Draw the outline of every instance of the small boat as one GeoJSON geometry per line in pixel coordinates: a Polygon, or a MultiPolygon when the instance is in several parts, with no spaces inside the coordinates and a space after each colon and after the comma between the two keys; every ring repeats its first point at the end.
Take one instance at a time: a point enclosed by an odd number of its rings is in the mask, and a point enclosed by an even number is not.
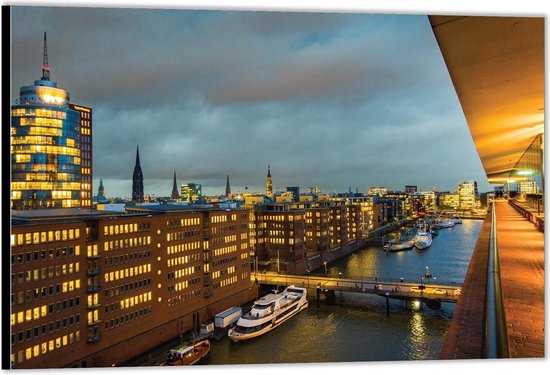
{"type": "Polygon", "coordinates": [[[202,359],[207,356],[210,351],[210,344],[209,340],[202,340],[195,343],[187,344],[183,344],[169,351],[165,365],[169,366],[188,365],[192,365],[198,362],[202,359]]]}
{"type": "Polygon", "coordinates": [[[399,243],[395,243],[385,246],[386,251],[391,252],[396,252],[401,251],[408,250],[412,249],[415,245],[414,240],[410,240],[408,241],[401,242],[399,243]]]}
{"type": "Polygon", "coordinates": [[[425,224],[419,224],[418,231],[416,236],[414,240],[414,244],[417,249],[421,250],[429,247],[432,243],[432,236],[429,227],[425,224]]]}
{"type": "Polygon", "coordinates": [[[251,311],[240,317],[235,326],[229,330],[228,335],[231,340],[235,342],[254,338],[268,332],[277,327],[301,311],[308,307],[308,302],[306,298],[307,292],[306,288],[289,286],[281,293],[275,292],[265,296],[254,302],[251,311]]]}

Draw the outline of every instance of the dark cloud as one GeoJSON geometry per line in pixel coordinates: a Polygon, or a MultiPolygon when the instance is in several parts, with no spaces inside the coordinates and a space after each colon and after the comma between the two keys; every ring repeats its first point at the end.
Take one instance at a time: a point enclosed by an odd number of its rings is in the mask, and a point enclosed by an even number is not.
{"type": "Polygon", "coordinates": [[[130,196],[136,145],[139,145],[146,193],[170,195],[173,171],[177,173],[178,183],[201,182],[206,193],[223,193],[227,173],[235,190],[263,190],[267,164],[271,164],[275,188],[321,186],[324,191],[347,190],[350,186],[364,191],[370,185],[386,185],[391,189],[402,189],[406,183],[452,190],[461,179],[475,179],[489,187],[426,16],[357,14],[78,8],[13,7],[12,94],[17,98],[18,88],[39,78],[42,55],[42,32],[47,31],[52,79],[71,93],[71,101],[94,107],[94,187],[102,176],[108,195],[130,196]]]}

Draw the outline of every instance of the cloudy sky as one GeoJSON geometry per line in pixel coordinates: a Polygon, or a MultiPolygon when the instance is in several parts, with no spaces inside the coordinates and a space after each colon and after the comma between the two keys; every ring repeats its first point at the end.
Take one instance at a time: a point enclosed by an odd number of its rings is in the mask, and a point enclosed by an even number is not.
{"type": "Polygon", "coordinates": [[[51,79],[70,92],[71,102],[93,107],[94,194],[102,177],[107,196],[130,197],[136,148],[139,144],[145,194],[170,195],[174,169],[179,183],[200,182],[206,194],[223,194],[228,173],[233,192],[265,190],[265,176],[270,163],[274,189],[285,190],[287,186],[319,186],[323,192],[357,190],[364,192],[370,186],[386,186],[391,190],[403,190],[405,185],[417,185],[421,189],[454,190],[460,180],[477,179],[481,191],[491,190],[426,16],[343,13],[74,8],[14,7],[12,13],[12,93],[14,101],[21,86],[30,84],[41,75],[43,32],[47,32],[51,79]]]}

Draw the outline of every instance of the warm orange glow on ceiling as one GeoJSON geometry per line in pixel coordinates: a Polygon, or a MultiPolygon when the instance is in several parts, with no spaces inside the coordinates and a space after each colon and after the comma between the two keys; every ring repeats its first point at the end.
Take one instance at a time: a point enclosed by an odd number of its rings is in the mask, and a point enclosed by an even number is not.
{"type": "Polygon", "coordinates": [[[490,183],[500,183],[505,180],[519,159],[537,135],[544,132],[544,18],[525,17],[481,17],[429,16],[430,21],[459,99],[475,145],[490,183]]]}

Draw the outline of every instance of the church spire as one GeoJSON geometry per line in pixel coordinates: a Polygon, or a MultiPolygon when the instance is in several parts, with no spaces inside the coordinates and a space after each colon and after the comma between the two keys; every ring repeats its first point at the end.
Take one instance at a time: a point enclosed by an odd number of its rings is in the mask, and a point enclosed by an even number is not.
{"type": "Polygon", "coordinates": [[[228,197],[230,197],[231,193],[231,191],[229,179],[229,175],[227,175],[226,186],[226,192],[225,196],[228,197]]]}
{"type": "Polygon", "coordinates": [[[141,169],[139,155],[139,146],[137,146],[136,159],[136,163],[134,169],[132,180],[133,180],[132,197],[132,201],[139,202],[143,202],[144,200],[143,178],[143,174],[141,169]]]}
{"type": "Polygon", "coordinates": [[[173,185],[171,197],[173,199],[178,199],[179,197],[178,189],[177,188],[176,176],[176,172],[174,169],[173,184],[173,185]]]}
{"type": "Polygon", "coordinates": [[[98,195],[99,197],[103,197],[104,195],[104,188],[102,178],[100,178],[100,182],[98,190],[98,195]]]}
{"type": "Polygon", "coordinates": [[[270,170],[270,166],[268,163],[268,172],[266,178],[266,196],[270,197],[271,198],[273,197],[272,184],[272,180],[270,170]]]}

